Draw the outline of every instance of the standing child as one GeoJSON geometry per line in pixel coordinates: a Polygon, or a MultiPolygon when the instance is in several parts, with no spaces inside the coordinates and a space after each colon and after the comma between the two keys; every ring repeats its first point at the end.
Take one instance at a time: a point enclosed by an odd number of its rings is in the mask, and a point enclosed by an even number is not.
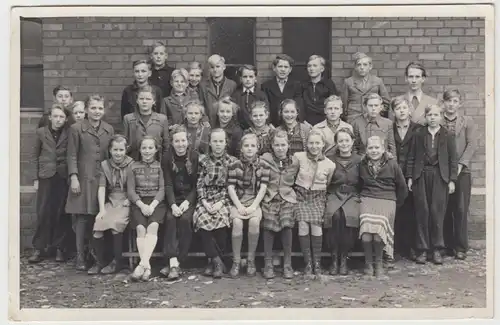
{"type": "Polygon", "coordinates": [[[217,111],[217,115],[215,124],[215,128],[220,128],[224,130],[227,135],[228,139],[230,139],[227,145],[227,153],[235,157],[239,157],[240,151],[240,141],[243,135],[243,131],[237,121],[237,115],[239,108],[237,104],[232,101],[229,97],[224,97],[214,104],[217,111]]]}
{"type": "Polygon", "coordinates": [[[365,53],[358,52],[353,55],[355,66],[351,77],[345,79],[342,92],[342,101],[345,106],[346,121],[351,124],[358,117],[364,114],[362,103],[363,97],[371,93],[379,94],[383,100],[383,108],[381,114],[385,117],[387,117],[389,103],[390,97],[386,88],[381,78],[370,74],[372,67],[372,58],[366,55],[365,53]]]}
{"type": "Polygon", "coordinates": [[[50,124],[37,129],[33,154],[33,160],[36,178],[33,185],[37,193],[36,207],[37,215],[37,223],[35,233],[32,240],[34,251],[28,262],[37,263],[42,260],[43,251],[49,248],[56,248],[56,262],[63,262],[66,236],[70,228],[70,219],[64,213],[64,207],[68,193],[67,170],[68,125],[67,124],[69,112],[59,104],[55,104],[51,107],[49,118],[50,124]]]}
{"type": "Polygon", "coordinates": [[[113,127],[101,119],[105,113],[105,101],[102,96],[95,94],[89,96],[85,102],[87,117],[83,122],[72,124],[68,144],[68,172],[70,179],[70,189],[66,204],[66,213],[74,215],[74,226],[76,237],[76,248],[77,252],[76,269],[82,271],[87,269],[85,258],[86,241],[91,235],[95,217],[98,213],[98,200],[97,195],[99,184],[99,177],[102,172],[101,161],[108,159],[108,145],[114,133],[113,127]]]}
{"type": "Polygon", "coordinates": [[[232,164],[228,166],[228,193],[233,205],[230,210],[230,216],[232,223],[232,237],[233,263],[230,273],[231,277],[236,277],[239,275],[241,258],[241,249],[243,237],[243,224],[244,220],[248,220],[248,246],[247,269],[247,275],[252,276],[256,275],[255,258],[255,251],[258,243],[262,213],[260,204],[266,192],[267,186],[269,179],[269,170],[264,167],[261,163],[258,154],[258,137],[254,134],[247,134],[242,137],[241,142],[241,157],[232,164]]]}
{"type": "Polygon", "coordinates": [[[189,82],[187,90],[190,93],[198,99],[200,99],[200,83],[203,76],[203,68],[199,62],[190,62],[187,69],[189,76],[189,82]]]}
{"type": "Polygon", "coordinates": [[[79,122],[83,121],[86,117],[85,108],[85,103],[82,101],[77,101],[73,103],[72,108],[72,115],[74,122],[79,122]]]}
{"type": "Polygon", "coordinates": [[[171,75],[174,69],[167,64],[168,55],[165,44],[162,42],[155,42],[149,49],[150,58],[152,63],[152,69],[151,74],[149,78],[151,84],[156,86],[160,88],[163,98],[169,96],[171,92],[171,82],[170,84],[171,75]]]}
{"type": "Polygon", "coordinates": [[[419,129],[413,138],[407,165],[408,189],[413,192],[415,207],[417,236],[416,243],[418,254],[416,262],[420,264],[425,264],[427,260],[427,253],[431,251],[434,264],[443,264],[440,249],[444,248],[443,226],[449,194],[454,193],[457,176],[457,159],[455,137],[439,124],[442,122],[442,107],[435,105],[429,105],[425,110],[425,115],[427,126],[419,129]]]}
{"type": "Polygon", "coordinates": [[[159,146],[160,153],[160,157],[162,157],[169,147],[169,128],[167,116],[160,113],[156,113],[153,109],[155,106],[157,95],[154,88],[149,85],[138,90],[137,97],[137,102],[138,108],[134,113],[130,113],[125,116],[123,120],[124,128],[124,134],[130,141],[130,147],[129,154],[135,161],[139,160],[140,154],[140,144],[145,136],[152,136],[159,146]]]}
{"type": "MultiPolygon", "coordinates": [[[[59,104],[65,109],[69,109],[73,102],[73,96],[71,91],[67,86],[57,85],[53,90],[53,100],[54,104],[59,104]]],[[[51,124],[49,119],[50,113],[50,109],[49,112],[43,114],[39,122],[38,128],[44,127],[51,124]]],[[[71,125],[71,120],[68,115],[68,121],[71,125]]]]}
{"type": "Polygon", "coordinates": [[[394,224],[396,208],[402,205],[407,194],[405,179],[396,160],[388,156],[385,151],[384,139],[378,136],[372,136],[367,139],[367,152],[360,165],[359,173],[361,190],[360,217],[360,224],[359,235],[363,244],[365,259],[364,275],[382,277],[384,273],[382,260],[384,251],[391,260],[393,256],[393,250],[394,224]],[[373,255],[375,255],[375,269],[373,265],[373,255]]]}
{"type": "Polygon", "coordinates": [[[183,113],[185,105],[190,101],[198,98],[197,96],[187,91],[188,81],[189,75],[186,69],[177,69],[172,72],[171,77],[171,81],[172,89],[170,95],[164,99],[166,110],[166,114],[169,119],[171,125],[178,124],[182,124],[184,119],[183,113]]]}
{"type": "Polygon", "coordinates": [[[266,94],[261,89],[256,86],[257,80],[257,70],[255,66],[251,65],[243,65],[238,69],[241,84],[236,89],[231,96],[231,99],[239,106],[238,117],[238,121],[242,129],[245,130],[251,126],[251,108],[254,102],[259,101],[266,103],[267,106],[269,106],[266,94]]]}
{"type": "Polygon", "coordinates": [[[269,170],[269,180],[265,196],[262,203],[263,223],[264,233],[263,233],[265,257],[265,265],[263,273],[264,278],[270,279],[275,277],[272,260],[274,238],[275,234],[281,232],[281,239],[283,247],[284,259],[283,278],[288,279],[293,278],[292,259],[292,229],[295,225],[295,221],[293,213],[294,206],[297,202],[296,194],[293,188],[296,174],[298,170],[297,166],[292,165],[292,160],[288,153],[288,136],[286,132],[281,130],[273,131],[271,139],[272,143],[272,152],[264,153],[261,158],[264,167],[269,170]]]}
{"type": "Polygon", "coordinates": [[[145,60],[138,60],[133,62],[134,83],[124,88],[121,100],[121,114],[122,120],[125,115],[137,112],[137,99],[139,90],[148,86],[153,89],[155,106],[154,107],[154,111],[159,113],[166,114],[163,101],[162,90],[157,86],[150,83],[149,78],[151,75],[151,64],[145,60]]]}
{"type": "Polygon", "coordinates": [[[307,69],[310,80],[306,82],[302,85],[302,96],[304,104],[304,113],[305,119],[310,125],[315,125],[325,119],[324,108],[324,102],[326,98],[332,95],[338,95],[336,87],[333,81],[329,78],[323,76],[326,62],[323,57],[317,55],[313,55],[308,58],[307,69]]]}
{"type": "Polygon", "coordinates": [[[151,274],[150,258],[156,246],[159,224],[163,223],[166,211],[166,207],[164,201],[165,197],[164,178],[163,172],[160,164],[156,158],[158,151],[158,146],[155,139],[150,136],[145,136],[140,143],[140,161],[133,162],[127,172],[127,189],[128,195],[131,205],[131,218],[132,224],[137,233],[136,243],[140,259],[140,263],[134,270],[132,277],[133,280],[139,280],[148,281],[151,274]]]}
{"type": "Polygon", "coordinates": [[[257,101],[252,104],[250,113],[251,125],[248,129],[243,132],[246,134],[254,134],[257,136],[259,143],[259,148],[258,155],[261,155],[266,152],[271,152],[271,140],[270,142],[271,133],[275,128],[271,125],[267,124],[269,113],[267,104],[265,102],[257,101]]]}
{"type": "Polygon", "coordinates": [[[463,98],[461,93],[458,89],[446,90],[443,96],[445,109],[443,126],[447,129],[450,134],[455,136],[458,165],[458,176],[456,184],[455,192],[450,196],[444,223],[444,236],[445,246],[454,252],[456,259],[462,260],[466,258],[466,254],[468,249],[468,217],[471,192],[471,181],[470,162],[477,148],[477,128],[472,118],[467,116],[462,115],[459,111],[463,104],[463,98]]]}
{"type": "Polygon", "coordinates": [[[122,135],[116,135],[111,138],[108,149],[111,158],[101,162],[102,172],[100,176],[98,194],[99,212],[96,217],[93,229],[93,246],[96,257],[95,265],[89,269],[88,274],[110,274],[119,272],[122,268],[123,233],[129,222],[129,216],[130,202],[127,197],[127,189],[126,185],[127,177],[127,170],[133,161],[132,158],[126,155],[127,149],[127,139],[122,135]],[[104,231],[111,230],[113,237],[113,261],[108,265],[104,266],[104,231]]]}
{"type": "Polygon", "coordinates": [[[279,115],[280,120],[278,128],[276,129],[284,131],[288,134],[289,153],[292,157],[297,152],[301,152],[306,151],[306,147],[308,135],[311,129],[311,125],[306,122],[299,122],[299,118],[300,112],[299,107],[293,99],[286,99],[280,104],[279,115]]]}
{"type": "Polygon", "coordinates": [[[339,273],[342,275],[348,275],[347,260],[348,254],[354,244],[359,228],[360,203],[359,198],[359,165],[362,157],[353,152],[354,136],[351,130],[347,128],[341,128],[335,134],[335,140],[336,146],[327,151],[326,155],[336,166],[332,179],[327,188],[327,201],[325,211],[325,219],[324,228],[326,228],[330,245],[332,261],[329,273],[332,275],[339,273]]]}
{"type": "Polygon", "coordinates": [[[237,86],[234,81],[229,79],[224,76],[225,67],[225,59],[216,53],[208,58],[209,72],[209,77],[201,83],[200,90],[200,98],[207,111],[210,125],[214,128],[217,115],[216,103],[223,97],[229,96],[233,93],[237,86]]]}
{"type": "Polygon", "coordinates": [[[345,128],[349,129],[352,133],[353,130],[351,125],[341,120],[342,112],[343,114],[342,102],[341,98],[335,95],[333,95],[326,98],[324,104],[325,106],[324,111],[326,116],[325,120],[317,124],[313,127],[321,130],[325,138],[326,144],[326,148],[329,148],[335,145],[335,135],[338,130],[345,128]]]}
{"type": "Polygon", "coordinates": [[[391,120],[380,116],[383,100],[378,94],[372,93],[363,98],[363,105],[365,110],[365,114],[355,119],[352,125],[355,137],[355,149],[359,155],[364,155],[366,151],[367,139],[373,136],[378,136],[383,139],[386,146],[385,150],[393,157],[396,157],[396,152],[393,129],[393,124],[391,120]]]}
{"type": "Polygon", "coordinates": [[[206,122],[201,121],[206,117],[205,112],[205,108],[199,100],[194,100],[187,103],[184,107],[184,125],[186,129],[188,138],[189,145],[189,149],[198,153],[199,154],[205,154],[209,152],[209,139],[211,128],[206,122]]]}
{"type": "Polygon", "coordinates": [[[306,266],[304,272],[305,275],[311,275],[313,271],[317,275],[321,275],[321,255],[323,239],[322,236],[322,229],[326,200],[326,190],[336,168],[335,164],[329,159],[324,156],[325,143],[323,134],[317,130],[311,130],[307,139],[307,151],[295,153],[293,157],[293,162],[294,166],[298,166],[298,171],[295,183],[295,190],[297,194],[297,204],[295,208],[295,215],[299,228],[299,236],[300,244],[306,266]],[[311,246],[312,248],[312,265],[311,262],[311,246]]]}
{"type": "Polygon", "coordinates": [[[198,199],[193,217],[195,230],[200,232],[206,256],[209,258],[209,263],[204,271],[204,275],[216,278],[221,278],[224,271],[224,265],[222,259],[226,244],[227,238],[227,229],[230,225],[229,215],[230,209],[230,203],[227,191],[227,180],[228,176],[227,167],[237,160],[226,153],[227,137],[224,130],[218,128],[212,130],[210,137],[210,153],[200,156],[197,183],[197,189],[198,199]]]}

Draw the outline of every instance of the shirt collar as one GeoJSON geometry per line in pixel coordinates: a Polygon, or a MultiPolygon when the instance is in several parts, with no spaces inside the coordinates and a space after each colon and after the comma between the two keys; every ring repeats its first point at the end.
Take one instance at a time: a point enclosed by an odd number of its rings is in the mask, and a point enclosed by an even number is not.
{"type": "Polygon", "coordinates": [[[415,94],[414,94],[410,92],[408,92],[408,97],[411,103],[412,98],[416,96],[418,101],[419,101],[419,103],[421,102],[423,95],[423,91],[421,89],[415,94]]]}
{"type": "Polygon", "coordinates": [[[450,119],[450,118],[447,117],[446,114],[442,114],[444,115],[444,118],[446,121],[452,123],[450,122],[455,122],[457,120],[458,116],[459,115],[455,115],[455,117],[450,119]]]}
{"type": "Polygon", "coordinates": [[[341,120],[339,118],[338,120],[334,122],[330,122],[329,120],[325,120],[327,121],[327,126],[329,127],[338,128],[340,124],[341,120]]]}
{"type": "Polygon", "coordinates": [[[373,123],[377,125],[378,127],[379,125],[380,116],[374,117],[376,118],[371,118],[366,112],[365,114],[365,119],[367,123],[368,124],[373,123]]]}
{"type": "Polygon", "coordinates": [[[277,83],[283,85],[287,83],[288,78],[282,79],[278,79],[280,78],[276,77],[277,83]]]}
{"type": "Polygon", "coordinates": [[[441,130],[441,126],[440,126],[435,130],[437,131],[431,132],[429,127],[427,127],[427,132],[433,136],[436,136],[439,132],[441,130]]]}
{"type": "Polygon", "coordinates": [[[244,93],[249,92],[251,94],[253,94],[255,91],[255,86],[254,86],[250,88],[247,88],[243,87],[243,91],[244,93]]]}
{"type": "Polygon", "coordinates": [[[410,125],[410,119],[407,119],[407,120],[402,123],[401,123],[397,121],[395,123],[397,128],[408,128],[410,125]]]}
{"type": "Polygon", "coordinates": [[[221,86],[223,85],[225,80],[225,76],[223,76],[223,78],[218,82],[217,82],[213,79],[211,79],[212,83],[216,86],[221,86]]]}

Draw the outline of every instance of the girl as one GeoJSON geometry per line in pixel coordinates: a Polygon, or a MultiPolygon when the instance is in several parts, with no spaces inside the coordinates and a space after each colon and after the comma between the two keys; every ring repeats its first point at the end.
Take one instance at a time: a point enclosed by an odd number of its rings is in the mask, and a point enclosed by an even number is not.
{"type": "MultiPolygon", "coordinates": [[[[71,91],[67,86],[57,85],[53,90],[53,100],[54,104],[60,104],[64,109],[68,109],[72,105],[73,101],[73,96],[71,91]]],[[[48,113],[44,113],[39,122],[38,127],[39,128],[47,126],[51,124],[49,117],[51,113],[50,110],[48,113]]],[[[68,115],[68,125],[73,124],[68,115]]]]}
{"type": "Polygon", "coordinates": [[[327,202],[325,210],[325,220],[324,227],[328,232],[328,241],[331,251],[332,262],[330,270],[330,275],[335,275],[339,273],[342,275],[348,275],[347,260],[348,253],[354,244],[359,226],[359,165],[362,158],[353,152],[354,136],[350,128],[341,128],[335,134],[334,139],[336,146],[327,151],[326,155],[336,166],[332,179],[327,188],[327,202]]]}
{"type": "Polygon", "coordinates": [[[131,144],[129,154],[135,161],[139,160],[139,152],[140,144],[145,136],[152,136],[155,140],[159,147],[161,158],[168,151],[169,145],[169,136],[168,132],[169,128],[167,116],[163,114],[154,112],[153,109],[157,95],[154,88],[147,86],[138,90],[137,99],[138,110],[125,116],[123,121],[124,127],[124,135],[129,139],[131,144]]]}
{"type": "Polygon", "coordinates": [[[411,146],[407,167],[408,189],[413,192],[417,227],[417,238],[416,247],[418,254],[416,262],[420,264],[425,264],[427,259],[427,252],[432,253],[432,259],[435,264],[443,264],[440,249],[444,248],[443,226],[449,194],[453,194],[455,190],[455,182],[457,178],[457,165],[456,142],[454,136],[441,126],[442,116],[442,107],[435,105],[430,105],[425,108],[426,127],[421,127],[414,136],[411,146]]]}
{"type": "Polygon", "coordinates": [[[154,85],[160,88],[162,96],[165,97],[169,96],[171,91],[171,85],[170,83],[171,75],[174,69],[167,64],[168,55],[166,47],[164,43],[156,41],[149,49],[149,54],[151,59],[152,65],[152,70],[149,79],[152,85],[154,85]]]}
{"type": "Polygon", "coordinates": [[[360,217],[360,226],[359,235],[363,243],[365,259],[365,268],[364,273],[368,276],[373,276],[375,271],[375,276],[383,276],[383,266],[382,259],[384,250],[389,258],[393,258],[393,233],[396,208],[402,205],[407,195],[407,190],[404,177],[395,159],[390,158],[385,152],[384,140],[377,136],[373,136],[367,139],[367,153],[360,165],[359,173],[361,190],[360,217]],[[373,256],[375,252],[375,270],[373,266],[373,256]]]}
{"type": "Polygon", "coordinates": [[[295,192],[292,187],[295,181],[295,177],[298,170],[297,166],[292,165],[292,160],[288,153],[288,136],[286,132],[281,130],[273,131],[271,139],[272,145],[272,152],[264,153],[261,158],[264,168],[269,170],[269,181],[262,204],[264,236],[265,265],[263,273],[264,278],[269,279],[274,278],[274,273],[272,259],[274,235],[280,231],[284,254],[284,263],[283,276],[286,280],[293,278],[293,271],[291,262],[292,242],[292,229],[296,223],[293,214],[293,208],[297,201],[295,192]]]}
{"type": "Polygon", "coordinates": [[[211,131],[210,140],[210,150],[208,154],[200,156],[197,183],[197,189],[198,199],[193,217],[195,230],[200,232],[206,256],[210,259],[207,267],[204,272],[204,275],[220,278],[223,274],[224,268],[223,262],[221,258],[225,248],[227,237],[227,229],[230,225],[229,217],[230,203],[227,191],[227,178],[228,176],[227,167],[237,160],[226,152],[227,140],[227,136],[224,130],[217,128],[211,131]]]}
{"type": "Polygon", "coordinates": [[[189,92],[187,90],[188,81],[189,77],[187,70],[183,69],[177,69],[172,72],[171,79],[172,90],[170,96],[164,98],[165,105],[166,109],[166,113],[169,119],[171,124],[182,124],[184,119],[183,113],[186,103],[199,97],[193,95],[189,92]]]}
{"type": "Polygon", "coordinates": [[[140,259],[140,263],[134,270],[132,277],[133,280],[139,280],[148,281],[151,274],[150,258],[156,246],[159,224],[163,223],[166,211],[166,207],[163,201],[165,196],[164,177],[160,164],[155,157],[158,151],[158,146],[154,138],[150,136],[145,136],[140,143],[140,161],[133,162],[127,172],[127,187],[128,197],[131,203],[131,216],[132,224],[135,228],[137,233],[137,246],[140,259]]]}
{"type": "Polygon", "coordinates": [[[126,155],[127,149],[127,139],[122,135],[115,135],[110,139],[108,150],[111,158],[101,162],[101,167],[102,171],[99,181],[99,188],[97,194],[99,205],[99,212],[94,223],[93,246],[96,257],[95,265],[89,269],[88,274],[111,274],[120,271],[122,266],[121,261],[122,257],[123,239],[123,233],[129,222],[129,210],[130,202],[127,198],[127,189],[126,185],[127,177],[127,169],[133,162],[132,158],[126,155]],[[113,237],[113,254],[114,258],[110,264],[104,267],[104,231],[111,230],[113,237]]]}
{"type": "Polygon", "coordinates": [[[79,122],[83,121],[86,117],[85,108],[85,103],[82,101],[76,101],[72,106],[72,115],[74,122],[79,122]]]}
{"type": "Polygon", "coordinates": [[[42,261],[42,252],[48,248],[56,248],[56,262],[64,262],[64,247],[70,219],[64,215],[64,207],[68,193],[67,168],[68,124],[67,123],[70,112],[58,104],[51,107],[49,118],[50,124],[41,128],[37,129],[33,154],[33,162],[36,178],[33,185],[37,193],[36,205],[37,217],[37,224],[35,233],[32,240],[34,251],[28,261],[33,264],[42,261]]]}
{"type": "Polygon", "coordinates": [[[262,217],[262,211],[260,207],[260,203],[264,197],[269,179],[269,170],[264,167],[261,163],[258,154],[258,137],[254,134],[247,134],[241,138],[241,157],[228,167],[228,192],[233,204],[230,211],[230,217],[232,221],[232,236],[233,264],[229,274],[233,277],[237,277],[239,273],[241,258],[241,248],[243,237],[243,221],[248,219],[248,244],[247,275],[252,276],[256,275],[255,258],[255,252],[259,237],[260,221],[262,217]]]}
{"type": "Polygon", "coordinates": [[[289,99],[282,100],[278,114],[280,122],[277,129],[285,131],[288,135],[288,139],[290,155],[293,156],[297,152],[301,152],[306,151],[306,145],[309,132],[311,129],[311,125],[306,122],[301,123],[298,121],[299,115],[299,108],[295,100],[289,99]]]}
{"type": "Polygon", "coordinates": [[[189,77],[188,92],[189,92],[194,96],[199,99],[200,99],[200,82],[203,76],[203,69],[200,63],[198,62],[192,62],[188,64],[187,72],[188,70],[189,77]]]}
{"type": "Polygon", "coordinates": [[[258,155],[261,155],[266,152],[271,152],[270,134],[274,127],[267,123],[269,116],[269,112],[267,104],[265,102],[257,101],[252,104],[250,113],[251,125],[244,133],[247,134],[254,134],[257,136],[259,143],[259,148],[258,155]]]}
{"type": "Polygon", "coordinates": [[[166,197],[167,205],[171,209],[167,209],[165,227],[164,252],[166,259],[166,266],[159,272],[171,280],[177,279],[181,273],[179,263],[185,261],[189,250],[192,236],[192,221],[197,198],[196,191],[196,187],[198,168],[198,155],[196,151],[189,150],[188,134],[186,128],[182,125],[173,127],[171,134],[172,142],[172,149],[169,154],[162,160],[162,168],[164,172],[166,197]]]}
{"type": "Polygon", "coordinates": [[[217,112],[216,122],[215,124],[216,128],[220,128],[224,130],[227,135],[227,138],[231,140],[228,144],[227,153],[235,157],[239,157],[240,153],[240,141],[243,134],[243,131],[237,121],[237,113],[239,109],[238,105],[233,102],[229,97],[224,97],[216,103],[215,107],[217,112]]]}
{"type": "Polygon", "coordinates": [[[353,130],[351,125],[341,120],[341,116],[343,112],[342,104],[342,100],[337,95],[332,95],[327,98],[324,103],[325,107],[324,111],[326,116],[325,120],[315,125],[314,128],[320,129],[323,134],[324,134],[326,143],[326,147],[329,148],[335,145],[335,140],[334,140],[337,130],[344,128],[350,129],[352,131],[353,130]]]}
{"type": "Polygon", "coordinates": [[[75,123],[71,127],[68,145],[68,173],[70,177],[70,188],[66,205],[66,213],[74,215],[74,228],[76,236],[76,248],[77,252],[76,269],[83,271],[87,269],[84,252],[86,244],[86,239],[90,236],[95,217],[98,213],[98,200],[97,195],[99,183],[99,176],[102,172],[101,161],[108,159],[108,145],[114,133],[113,127],[102,120],[105,113],[105,101],[102,96],[95,94],[89,96],[85,102],[86,112],[88,118],[79,123],[75,123]]]}
{"type": "Polygon", "coordinates": [[[297,194],[297,204],[295,208],[295,216],[299,226],[299,236],[300,244],[306,265],[304,272],[305,275],[311,275],[313,270],[316,275],[321,275],[321,269],[322,227],[326,201],[326,189],[336,168],[335,164],[329,159],[324,156],[325,143],[323,134],[317,130],[312,130],[309,134],[307,140],[307,151],[293,154],[293,163],[298,169],[297,176],[295,182],[295,190],[297,194]],[[311,265],[311,245],[312,247],[312,259],[313,265],[311,265]]]}
{"type": "Polygon", "coordinates": [[[194,100],[189,102],[185,105],[183,109],[184,121],[184,125],[186,129],[189,144],[189,148],[191,151],[195,151],[199,154],[203,154],[208,153],[209,149],[209,137],[211,128],[207,123],[202,121],[205,116],[205,108],[199,100],[194,100]]]}

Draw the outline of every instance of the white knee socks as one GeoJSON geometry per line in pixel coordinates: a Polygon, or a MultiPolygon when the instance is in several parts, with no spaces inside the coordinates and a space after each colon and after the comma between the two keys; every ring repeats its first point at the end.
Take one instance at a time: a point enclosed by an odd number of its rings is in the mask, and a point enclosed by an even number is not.
{"type": "Polygon", "coordinates": [[[147,268],[151,268],[150,263],[150,259],[156,246],[157,240],[158,239],[157,235],[153,235],[148,233],[144,238],[144,242],[143,255],[142,253],[140,264],[147,268]]]}

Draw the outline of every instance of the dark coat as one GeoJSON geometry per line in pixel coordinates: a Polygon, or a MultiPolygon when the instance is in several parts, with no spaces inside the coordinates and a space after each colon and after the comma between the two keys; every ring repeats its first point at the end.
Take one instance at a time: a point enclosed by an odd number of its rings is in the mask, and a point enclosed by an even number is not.
{"type": "MultiPolygon", "coordinates": [[[[275,77],[263,83],[261,87],[263,92],[266,94],[268,102],[269,102],[270,118],[271,123],[276,127],[279,126],[279,118],[278,114],[280,105],[283,100],[288,99],[292,99],[296,101],[299,107],[303,108],[302,97],[302,87],[300,81],[292,80],[288,79],[282,93],[275,77]]],[[[304,119],[303,113],[303,109],[301,109],[301,113],[298,119],[302,122],[304,119]]]]}
{"type": "Polygon", "coordinates": [[[162,166],[164,173],[166,200],[169,209],[174,204],[180,205],[186,199],[189,203],[190,207],[195,206],[197,197],[197,188],[196,190],[198,171],[198,154],[194,152],[189,153],[189,155],[191,166],[191,175],[185,169],[183,173],[174,171],[173,167],[175,151],[171,149],[171,154],[165,156],[162,161],[162,166]]]}
{"type": "Polygon", "coordinates": [[[208,78],[204,80],[200,83],[200,98],[206,110],[206,115],[208,116],[209,120],[211,126],[215,125],[217,112],[214,106],[217,101],[221,98],[225,96],[231,96],[231,95],[237,87],[236,83],[232,80],[224,77],[224,81],[222,87],[220,91],[219,96],[217,96],[216,90],[212,80],[208,78]]]}
{"type": "Polygon", "coordinates": [[[400,167],[404,175],[406,175],[406,167],[410,149],[411,142],[415,133],[421,126],[421,125],[414,122],[410,120],[410,124],[404,139],[401,138],[398,132],[396,123],[393,124],[395,144],[397,156],[397,160],[400,167]]]}
{"type": "MultiPolygon", "coordinates": [[[[121,114],[122,120],[126,114],[133,113],[137,111],[137,97],[139,88],[135,81],[134,83],[124,88],[122,93],[121,104],[121,114]]],[[[165,109],[162,92],[158,86],[152,85],[151,86],[154,90],[156,94],[155,100],[155,104],[153,108],[154,111],[159,113],[166,114],[165,109]]]]}
{"type": "Polygon", "coordinates": [[[305,120],[311,125],[315,125],[324,120],[325,120],[324,105],[324,100],[332,95],[339,95],[336,87],[334,83],[331,79],[327,78],[323,78],[313,87],[311,80],[307,81],[302,84],[302,90],[303,108],[305,120]]]}
{"type": "Polygon", "coordinates": [[[246,98],[246,94],[240,85],[233,93],[230,98],[239,106],[238,115],[238,121],[242,129],[245,130],[252,126],[251,117],[251,107],[254,102],[258,101],[262,101],[266,103],[267,107],[269,107],[269,105],[266,94],[260,89],[256,85],[253,93],[249,94],[247,103],[246,98]]]}
{"type": "Polygon", "coordinates": [[[160,88],[162,92],[162,97],[164,98],[170,95],[171,89],[172,89],[171,84],[171,75],[174,70],[175,69],[165,64],[165,66],[160,69],[155,69],[153,66],[151,76],[149,79],[152,85],[154,85],[160,88]]]}
{"type": "Polygon", "coordinates": [[[67,126],[64,126],[58,139],[57,144],[49,129],[49,125],[36,129],[36,136],[33,151],[32,161],[35,167],[35,179],[43,179],[53,177],[56,173],[62,178],[66,179],[68,175],[67,158],[68,135],[69,131],[67,126]]]}

